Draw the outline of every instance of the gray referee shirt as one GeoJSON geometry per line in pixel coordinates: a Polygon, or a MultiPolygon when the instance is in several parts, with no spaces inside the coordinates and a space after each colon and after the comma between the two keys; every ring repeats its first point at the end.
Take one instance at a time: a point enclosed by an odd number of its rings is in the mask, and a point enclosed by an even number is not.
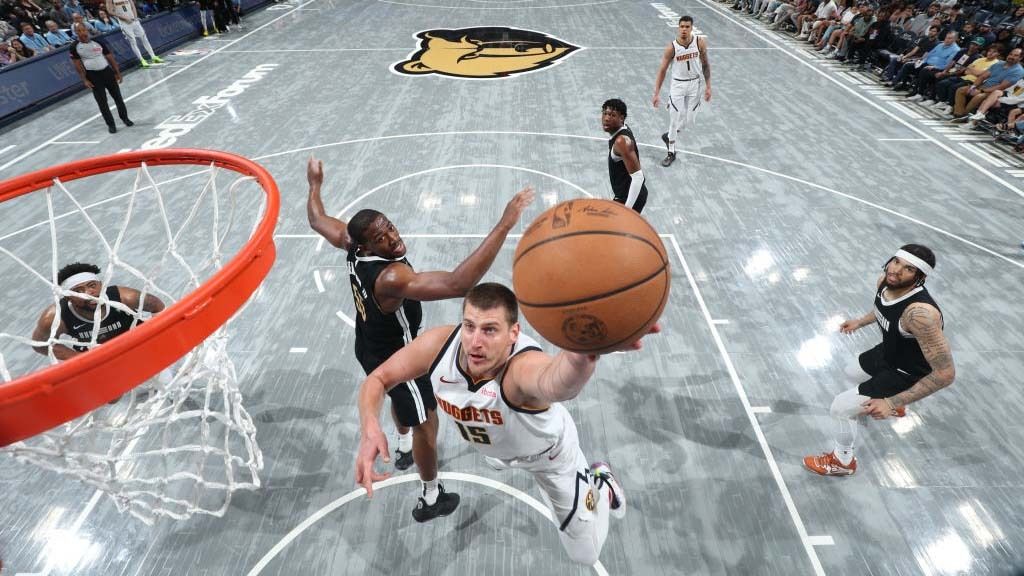
{"type": "Polygon", "coordinates": [[[88,42],[83,43],[76,39],[72,44],[69,51],[70,55],[73,60],[80,60],[86,70],[95,71],[102,70],[110,66],[107,61],[105,55],[111,53],[106,44],[97,39],[92,39],[88,42]]]}

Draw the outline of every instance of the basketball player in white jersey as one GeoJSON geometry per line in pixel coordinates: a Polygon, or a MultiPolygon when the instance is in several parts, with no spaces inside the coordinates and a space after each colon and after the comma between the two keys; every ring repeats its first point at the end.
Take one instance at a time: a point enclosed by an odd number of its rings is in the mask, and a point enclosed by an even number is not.
{"type": "Polygon", "coordinates": [[[666,48],[656,77],[653,104],[656,109],[661,103],[660,95],[663,83],[671,64],[671,78],[669,98],[667,103],[670,119],[668,131],[661,136],[668,149],[667,157],[662,161],[662,166],[669,167],[676,158],[676,139],[683,128],[692,124],[700,104],[702,80],[704,85],[703,99],[709,102],[712,96],[711,81],[711,69],[708,57],[706,37],[694,35],[693,18],[684,14],[679,21],[677,38],[666,48]]]}
{"type": "Polygon", "coordinates": [[[857,363],[847,367],[847,375],[856,386],[835,396],[830,411],[837,420],[834,451],[805,457],[804,464],[810,471],[827,476],[845,476],[855,474],[857,466],[854,450],[859,417],[866,416],[881,419],[904,416],[906,405],[922,399],[952,384],[955,377],[954,363],[948,342],[943,332],[943,314],[924,285],[926,277],[932,275],[935,264],[935,254],[926,246],[910,244],[901,247],[883,268],[883,276],[879,279],[873,309],[861,317],[844,321],[839,331],[848,334],[868,325],[877,324],[881,332],[882,342],[859,356],[857,363]]]}
{"type": "Polygon", "coordinates": [[[134,0],[106,0],[105,6],[108,13],[116,17],[119,21],[121,30],[135,55],[143,68],[147,68],[151,65],[143,57],[137,45],[137,38],[141,40],[153,63],[160,63],[164,62],[156,55],[140,22],[134,0]]]}
{"type": "MultiPolygon", "coordinates": [[[[360,394],[361,439],[356,462],[356,479],[372,498],[372,483],[388,477],[373,470],[376,456],[389,454],[386,439],[380,428],[379,415],[386,391],[402,382],[428,374],[440,409],[453,419],[462,437],[482,454],[489,465],[497,469],[520,468],[533,474],[559,527],[560,540],[572,560],[588,566],[597,562],[607,535],[609,514],[620,518],[625,515],[626,496],[605,462],[589,463],[580,448],[575,424],[561,403],[579,395],[594,372],[599,356],[560,351],[555,357],[544,353],[533,339],[520,332],[516,299],[511,290],[501,284],[485,283],[472,288],[464,299],[461,325],[432,328],[393,355],[364,381],[360,394]]],[[[623,350],[640,350],[640,340],[624,346],[623,350]]],[[[419,508],[427,508],[421,497],[419,508]]],[[[656,324],[650,332],[661,331],[656,324]]]]}

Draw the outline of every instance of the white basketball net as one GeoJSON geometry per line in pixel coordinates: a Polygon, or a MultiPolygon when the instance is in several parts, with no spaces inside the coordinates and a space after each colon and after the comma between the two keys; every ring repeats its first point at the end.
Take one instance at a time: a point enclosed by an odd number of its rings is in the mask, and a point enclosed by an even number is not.
{"type": "MultiPolygon", "coordinates": [[[[263,464],[252,419],[243,406],[235,368],[228,354],[229,322],[165,371],[116,401],[57,428],[2,449],[19,460],[74,477],[111,496],[117,507],[150,524],[160,515],[182,520],[196,514],[224,515],[234,491],[258,489],[263,464]]],[[[128,286],[143,293],[158,296],[168,306],[195,289],[221,267],[225,243],[244,243],[259,221],[266,203],[262,203],[251,228],[234,233],[238,187],[246,182],[265,198],[254,179],[234,173],[226,194],[217,189],[217,170],[212,164],[197,175],[206,181],[186,216],[172,227],[165,201],[176,200],[163,194],[144,163],[136,172],[127,207],[113,243],[64,184],[57,180],[44,192],[47,206],[52,266],[46,276],[2,245],[0,251],[38,281],[40,298],[46,285],[58,310],[60,299],[72,294],[56,284],[57,269],[64,264],[58,244],[58,221],[69,215],[56,215],[53,197],[71,202],[71,216],[82,217],[91,234],[80,243],[92,243],[103,286],[97,302],[145,319],[124,304],[109,301],[104,291],[108,285],[128,286]],[[130,224],[138,220],[148,221],[145,257],[128,262],[123,253],[133,244],[130,224]],[[151,248],[155,236],[162,245],[162,254],[151,248]]],[[[92,343],[81,343],[56,334],[60,320],[58,312],[46,341],[32,341],[30,326],[25,333],[0,333],[0,345],[17,343],[21,353],[0,353],[0,375],[5,381],[38,368],[42,355],[24,354],[25,347],[47,347],[49,363],[58,363],[52,348],[57,344],[95,347],[101,313],[94,316],[92,343]],[[11,367],[27,359],[37,365],[21,372],[11,367]]],[[[247,205],[256,204],[246,195],[247,205]]]]}

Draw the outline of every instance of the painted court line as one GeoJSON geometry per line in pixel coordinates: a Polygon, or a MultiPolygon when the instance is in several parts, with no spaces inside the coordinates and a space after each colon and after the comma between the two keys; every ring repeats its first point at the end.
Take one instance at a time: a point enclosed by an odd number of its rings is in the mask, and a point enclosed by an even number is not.
{"type": "MultiPolygon", "coordinates": [[[[366,494],[365,489],[360,487],[326,505],[301,522],[272,547],[247,574],[247,576],[257,576],[290,544],[304,532],[329,514],[366,494]]],[[[527,505],[554,525],[554,521],[548,507],[526,493],[498,481],[476,475],[456,472],[441,472],[437,475],[441,480],[471,483],[487,487],[510,496],[527,505]]],[[[419,482],[418,474],[403,474],[373,484],[374,491],[379,491],[387,487],[404,483],[419,482]]],[[[608,576],[608,572],[599,560],[592,568],[598,576],[608,576]]]]}
{"type": "MultiPolygon", "coordinates": [[[[723,9],[710,3],[706,0],[696,0],[696,1],[765,42],[775,47],[782,53],[812,70],[834,84],[865,103],[893,119],[920,136],[931,140],[942,149],[1008,190],[1023,198],[1024,191],[955,149],[951,146],[937,139],[866,96],[808,61],[802,59],[792,51],[785,48],[772,39],[765,36],[736,18],[723,9]]],[[[922,116],[914,114],[918,119],[922,116]]]]}
{"type": "Polygon", "coordinates": [[[920,138],[878,138],[877,140],[881,142],[930,142],[930,139],[920,138]]]}
{"type": "Polygon", "coordinates": [[[714,319],[713,318],[712,323],[716,325],[727,325],[731,322],[727,319],[714,319]]]}
{"type": "Polygon", "coordinates": [[[101,141],[54,141],[50,144],[57,145],[84,145],[99,144],[101,141]]]}
{"type": "Polygon", "coordinates": [[[319,270],[314,270],[314,281],[317,288],[318,293],[322,293],[326,291],[320,274],[319,270]]]}
{"type": "Polygon", "coordinates": [[[722,359],[739,398],[747,414],[749,421],[788,511],[794,524],[816,576],[824,576],[825,573],[801,517],[765,437],[730,357],[716,326],[712,320],[711,314],[701,293],[694,276],[685,258],[675,235],[671,235],[669,239],[680,262],[722,359]]]}
{"type": "Polygon", "coordinates": [[[0,149],[0,154],[2,154],[16,147],[17,146],[12,144],[0,149]]]}
{"type": "Polygon", "coordinates": [[[826,535],[818,535],[814,536],[809,536],[810,541],[813,546],[834,546],[835,544],[833,537],[826,535]]]}
{"type": "MultiPolygon", "coordinates": [[[[125,102],[131,101],[157,87],[226,48],[249,37],[263,29],[272,25],[288,15],[286,13],[271,20],[226,44],[221,48],[209,52],[188,65],[176,70],[165,77],[124,98],[125,102]]],[[[58,141],[65,136],[102,116],[97,112],[46,141],[21,154],[0,166],[0,170],[4,170],[30,156],[41,149],[58,141]]],[[[300,6],[312,3],[318,0],[309,0],[300,6]]]]}
{"type": "Polygon", "coordinates": [[[353,328],[355,327],[355,321],[340,310],[336,312],[336,316],[348,325],[353,328]]]}
{"type": "Polygon", "coordinates": [[[308,350],[308,348],[304,347],[293,347],[289,349],[289,353],[294,354],[305,354],[308,350]]]}
{"type": "Polygon", "coordinates": [[[751,412],[757,414],[763,414],[772,413],[772,409],[768,406],[751,406],[751,412]]]}

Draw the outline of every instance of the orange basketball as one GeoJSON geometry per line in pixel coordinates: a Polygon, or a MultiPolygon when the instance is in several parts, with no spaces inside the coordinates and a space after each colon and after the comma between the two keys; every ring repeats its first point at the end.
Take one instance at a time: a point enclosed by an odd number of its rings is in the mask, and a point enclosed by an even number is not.
{"type": "Polygon", "coordinates": [[[670,271],[666,250],[656,231],[635,211],[610,200],[579,199],[563,202],[542,213],[526,230],[515,251],[513,269],[513,285],[521,310],[532,327],[550,342],[566,350],[584,353],[603,353],[638,339],[659,319],[669,295],[670,271]]]}

